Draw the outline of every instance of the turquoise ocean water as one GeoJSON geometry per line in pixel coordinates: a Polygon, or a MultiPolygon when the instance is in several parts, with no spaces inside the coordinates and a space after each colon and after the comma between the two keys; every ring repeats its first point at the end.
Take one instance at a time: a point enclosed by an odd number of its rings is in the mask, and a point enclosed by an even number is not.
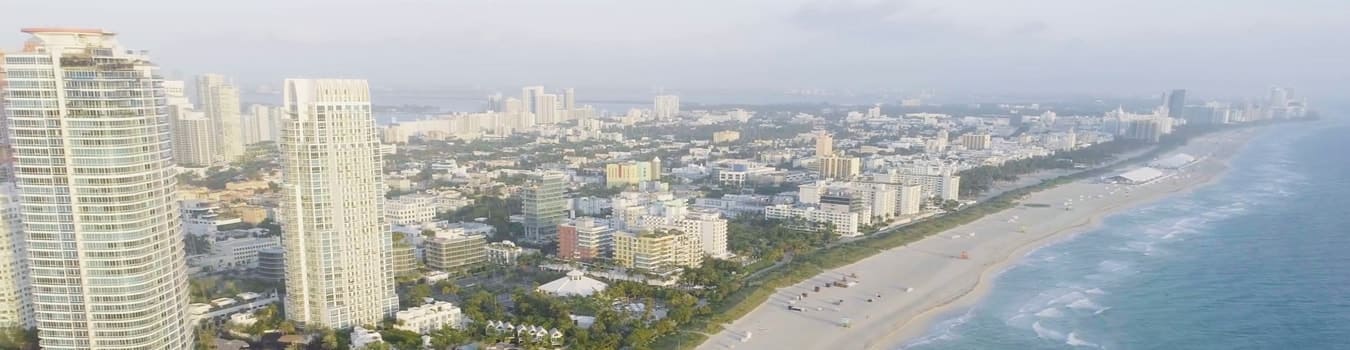
{"type": "Polygon", "coordinates": [[[1233,160],[1233,168],[1215,184],[1111,216],[1102,227],[1034,251],[997,277],[991,293],[974,307],[951,314],[935,324],[928,334],[901,347],[915,350],[976,349],[1350,349],[1350,126],[1341,122],[1322,122],[1268,127],[1233,160]]]}

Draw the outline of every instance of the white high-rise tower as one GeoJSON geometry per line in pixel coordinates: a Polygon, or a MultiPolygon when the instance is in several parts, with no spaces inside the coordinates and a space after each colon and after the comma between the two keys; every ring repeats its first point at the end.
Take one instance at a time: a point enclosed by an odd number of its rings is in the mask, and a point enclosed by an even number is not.
{"type": "Polygon", "coordinates": [[[653,107],[654,118],[661,120],[672,119],[678,116],[680,109],[680,104],[679,97],[675,95],[657,95],[654,100],[654,109],[653,107]]]}
{"type": "Polygon", "coordinates": [[[365,80],[287,79],[284,87],[285,105],[280,150],[282,154],[284,180],[282,202],[286,279],[286,317],[304,325],[342,328],[376,323],[397,310],[398,300],[394,290],[394,274],[392,270],[392,240],[383,216],[384,186],[376,124],[372,115],[369,88],[365,80]]]}
{"type": "Polygon", "coordinates": [[[25,234],[35,316],[42,349],[190,349],[193,335],[187,320],[188,287],[164,88],[161,77],[145,52],[129,50],[118,44],[114,34],[97,29],[33,28],[22,30],[32,35],[23,51],[6,56],[10,90],[5,100],[14,143],[20,210],[25,234]]]}
{"type": "Polygon", "coordinates": [[[244,154],[244,138],[238,91],[224,76],[216,74],[205,74],[197,77],[198,107],[212,123],[213,147],[216,155],[222,161],[235,161],[244,154]]]}

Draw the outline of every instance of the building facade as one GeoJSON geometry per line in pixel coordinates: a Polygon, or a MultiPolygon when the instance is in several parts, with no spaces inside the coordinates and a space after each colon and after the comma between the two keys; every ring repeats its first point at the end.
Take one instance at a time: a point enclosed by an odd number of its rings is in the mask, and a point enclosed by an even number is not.
{"type": "Polygon", "coordinates": [[[464,317],[460,308],[449,302],[438,301],[433,303],[410,308],[406,310],[398,311],[395,316],[396,322],[395,328],[422,334],[428,334],[447,326],[457,329],[464,328],[464,317]]]}
{"type": "Polygon", "coordinates": [[[631,268],[654,272],[676,267],[697,267],[701,265],[703,256],[703,249],[698,235],[681,232],[677,230],[650,230],[638,232],[617,232],[614,236],[614,261],[625,268],[631,268]]]}
{"type": "Polygon", "coordinates": [[[548,241],[556,238],[558,226],[563,220],[567,205],[565,195],[566,177],[563,173],[550,171],[536,176],[531,183],[523,189],[523,223],[526,238],[535,241],[548,241]]]}
{"type": "Polygon", "coordinates": [[[27,329],[36,326],[33,313],[25,244],[17,193],[12,183],[0,184],[0,217],[3,221],[0,225],[0,327],[17,327],[27,329]]]}
{"type": "Polygon", "coordinates": [[[212,123],[212,150],[218,160],[227,161],[235,160],[244,155],[244,148],[243,127],[240,110],[239,93],[235,86],[230,83],[226,77],[218,74],[204,74],[197,77],[198,107],[212,123]]]}
{"type": "Polygon", "coordinates": [[[451,273],[464,273],[476,267],[483,265],[486,261],[486,242],[483,236],[465,234],[461,231],[453,230],[443,230],[437,232],[435,237],[429,239],[424,242],[424,253],[425,263],[428,268],[451,273]]]}
{"type": "Polygon", "coordinates": [[[614,229],[603,220],[590,217],[581,217],[571,222],[560,225],[559,234],[558,256],[563,259],[581,261],[589,261],[599,258],[608,258],[612,255],[614,229]]]}
{"type": "Polygon", "coordinates": [[[858,229],[860,221],[859,212],[843,212],[826,210],[816,207],[783,204],[765,207],[765,218],[788,221],[788,226],[794,229],[805,230],[815,229],[824,224],[829,224],[833,226],[833,233],[843,237],[854,237],[860,235],[858,229]]]}
{"type": "Polygon", "coordinates": [[[193,334],[187,319],[188,287],[183,242],[179,228],[176,185],[165,95],[161,77],[145,52],[122,48],[114,34],[97,29],[31,28],[22,31],[32,35],[22,51],[5,55],[8,84],[5,101],[16,160],[15,169],[32,281],[32,293],[41,349],[190,349],[193,334]]]}
{"type": "Polygon", "coordinates": [[[211,165],[214,160],[213,146],[212,121],[204,116],[202,112],[190,112],[185,112],[183,116],[175,119],[173,131],[174,153],[177,164],[190,167],[202,167],[211,165]]]}
{"type": "Polygon", "coordinates": [[[397,310],[392,263],[392,240],[383,216],[384,188],[381,157],[367,84],[364,80],[308,79],[287,79],[284,88],[286,118],[280,145],[283,167],[282,212],[286,261],[286,318],[303,325],[342,328],[378,322],[397,310]]]}

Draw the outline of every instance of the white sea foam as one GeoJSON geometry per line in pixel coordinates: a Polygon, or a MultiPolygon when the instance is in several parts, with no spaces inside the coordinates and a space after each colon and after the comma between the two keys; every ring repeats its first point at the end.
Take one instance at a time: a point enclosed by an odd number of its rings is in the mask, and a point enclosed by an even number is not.
{"type": "Polygon", "coordinates": [[[1080,347],[1086,347],[1099,348],[1101,347],[1097,344],[1089,342],[1077,337],[1076,332],[1071,331],[1067,337],[1066,344],[1071,346],[1080,347]]]}
{"type": "Polygon", "coordinates": [[[1073,302],[1067,305],[1067,307],[1072,309],[1087,310],[1093,310],[1094,312],[1105,309],[1100,306],[1092,301],[1092,300],[1087,298],[1083,298],[1073,302]]]}
{"type": "Polygon", "coordinates": [[[1107,260],[1100,262],[1098,267],[1099,271],[1106,272],[1118,272],[1123,271],[1129,268],[1130,264],[1124,262],[1112,260],[1107,260]]]}
{"type": "Polygon", "coordinates": [[[1042,324],[1038,321],[1032,324],[1032,328],[1039,338],[1057,340],[1062,340],[1066,338],[1063,333],[1047,328],[1041,325],[1042,324]]]}
{"type": "Polygon", "coordinates": [[[1049,301],[1045,304],[1047,306],[1059,304],[1070,304],[1087,298],[1084,294],[1080,292],[1075,291],[1060,296],[1053,299],[1049,301]]]}
{"type": "Polygon", "coordinates": [[[1110,307],[1105,307],[1098,310],[1093,313],[1095,315],[1099,315],[1108,310],[1112,308],[1110,307]]]}
{"type": "Polygon", "coordinates": [[[1045,318],[1058,318],[1063,317],[1063,313],[1057,308],[1052,307],[1050,308],[1046,308],[1035,314],[1035,316],[1045,318]]]}

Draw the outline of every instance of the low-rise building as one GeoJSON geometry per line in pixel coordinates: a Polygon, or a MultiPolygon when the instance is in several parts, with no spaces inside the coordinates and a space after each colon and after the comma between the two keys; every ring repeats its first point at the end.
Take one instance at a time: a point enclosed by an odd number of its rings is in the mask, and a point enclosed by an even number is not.
{"type": "Polygon", "coordinates": [[[408,194],[387,200],[384,208],[386,220],[392,225],[417,225],[433,221],[438,211],[438,197],[424,194],[408,194]]]}
{"type": "Polygon", "coordinates": [[[258,262],[257,276],[261,278],[274,281],[283,282],[285,276],[284,261],[284,252],[282,248],[278,247],[274,247],[259,250],[257,254],[258,262]]]}
{"type": "Polygon", "coordinates": [[[538,292],[556,296],[577,296],[586,297],[601,292],[607,288],[607,284],[603,282],[587,277],[580,271],[570,271],[562,278],[544,284],[536,288],[538,292]]]}
{"type": "Polygon", "coordinates": [[[355,326],[350,334],[351,341],[350,346],[351,349],[362,349],[374,343],[384,343],[381,335],[378,331],[366,329],[360,326],[355,326]]]}
{"type": "Polygon", "coordinates": [[[424,256],[426,266],[431,269],[453,273],[463,273],[486,262],[486,239],[482,236],[464,234],[463,230],[442,229],[437,231],[433,237],[424,241],[424,256]]]}
{"type": "Polygon", "coordinates": [[[764,212],[767,219],[787,220],[789,228],[804,230],[816,229],[827,223],[833,225],[835,234],[844,237],[854,237],[860,235],[858,228],[860,220],[858,212],[843,212],[823,210],[815,206],[785,204],[766,207],[764,212]]]}
{"type": "Polygon", "coordinates": [[[524,249],[516,245],[510,241],[501,241],[487,244],[485,249],[487,262],[492,264],[501,265],[514,265],[519,257],[524,253],[524,249]]]}
{"type": "Polygon", "coordinates": [[[422,334],[426,334],[447,327],[462,329],[464,325],[464,319],[461,309],[450,302],[436,301],[436,302],[419,306],[396,312],[395,316],[396,322],[395,328],[422,334]]]}

